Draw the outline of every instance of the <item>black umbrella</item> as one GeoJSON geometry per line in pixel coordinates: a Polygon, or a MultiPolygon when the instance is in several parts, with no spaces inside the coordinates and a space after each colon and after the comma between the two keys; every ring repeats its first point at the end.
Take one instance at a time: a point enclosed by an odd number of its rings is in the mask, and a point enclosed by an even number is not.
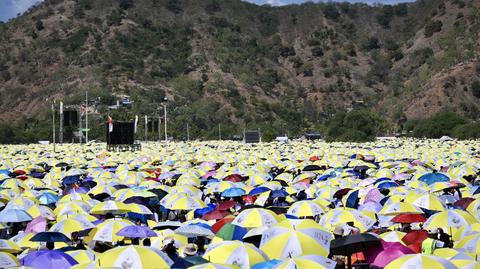
{"type": "Polygon", "coordinates": [[[369,233],[365,233],[361,234],[356,234],[343,237],[336,239],[331,241],[330,250],[330,254],[334,255],[338,255],[347,256],[347,262],[348,268],[352,268],[351,263],[351,255],[358,252],[362,252],[370,248],[380,246],[381,242],[379,238],[369,233]]]}
{"type": "Polygon", "coordinates": [[[316,165],[308,165],[304,167],[303,170],[304,171],[313,171],[322,170],[322,168],[320,166],[316,165]]]}
{"type": "Polygon", "coordinates": [[[352,169],[356,172],[359,172],[366,171],[371,168],[365,165],[360,165],[362,166],[356,166],[352,169]]]}
{"type": "Polygon", "coordinates": [[[35,242],[69,242],[70,240],[69,238],[62,233],[58,232],[40,232],[32,237],[30,240],[30,241],[35,242]]]}
{"type": "Polygon", "coordinates": [[[159,200],[160,200],[166,196],[169,193],[161,189],[152,189],[150,190],[149,191],[156,194],[159,200]]]}

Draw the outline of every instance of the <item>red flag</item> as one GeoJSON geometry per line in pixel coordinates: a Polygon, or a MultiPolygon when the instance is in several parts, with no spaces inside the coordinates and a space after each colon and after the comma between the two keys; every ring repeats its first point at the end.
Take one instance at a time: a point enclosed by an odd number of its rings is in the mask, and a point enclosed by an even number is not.
{"type": "Polygon", "coordinates": [[[108,116],[108,124],[110,134],[112,131],[113,133],[113,120],[111,116],[108,116]]]}

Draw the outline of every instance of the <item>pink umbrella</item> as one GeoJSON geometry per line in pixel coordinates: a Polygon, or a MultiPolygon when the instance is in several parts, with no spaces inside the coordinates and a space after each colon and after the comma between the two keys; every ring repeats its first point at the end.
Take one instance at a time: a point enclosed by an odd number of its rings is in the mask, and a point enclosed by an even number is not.
{"type": "Polygon", "coordinates": [[[41,232],[45,232],[47,223],[45,218],[39,216],[27,224],[25,231],[27,233],[33,233],[35,234],[41,232]]]}
{"type": "Polygon", "coordinates": [[[380,192],[378,188],[373,188],[375,189],[371,189],[366,195],[365,198],[365,202],[374,202],[379,203],[384,197],[380,192]]]}
{"type": "Polygon", "coordinates": [[[367,261],[370,265],[383,268],[392,261],[404,255],[409,254],[415,253],[409,248],[405,246],[398,242],[386,242],[382,240],[381,246],[368,251],[364,252],[367,261]]]}
{"type": "Polygon", "coordinates": [[[204,176],[204,178],[215,177],[217,173],[217,171],[213,170],[211,170],[207,172],[204,176]]]}

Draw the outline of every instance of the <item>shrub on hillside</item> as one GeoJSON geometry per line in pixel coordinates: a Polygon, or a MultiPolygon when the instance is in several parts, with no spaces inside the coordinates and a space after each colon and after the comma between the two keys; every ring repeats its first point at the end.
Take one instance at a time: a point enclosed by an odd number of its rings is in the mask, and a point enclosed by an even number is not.
{"type": "Polygon", "coordinates": [[[480,98],[480,81],[476,80],[472,82],[471,87],[472,93],[475,97],[480,98]]]}
{"type": "Polygon", "coordinates": [[[431,20],[427,22],[425,26],[425,33],[424,31],[425,37],[431,37],[434,33],[439,32],[442,30],[442,26],[443,26],[442,22],[437,20],[431,20]]]}
{"type": "Polygon", "coordinates": [[[455,138],[462,139],[476,139],[480,138],[480,123],[476,122],[471,122],[466,124],[460,125],[454,128],[452,133],[455,138]]]}

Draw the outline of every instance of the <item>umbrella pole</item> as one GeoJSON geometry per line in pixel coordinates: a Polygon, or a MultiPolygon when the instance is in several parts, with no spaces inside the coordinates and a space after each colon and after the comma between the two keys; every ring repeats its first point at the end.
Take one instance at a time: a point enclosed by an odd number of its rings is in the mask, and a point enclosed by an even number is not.
{"type": "Polygon", "coordinates": [[[351,255],[348,255],[347,258],[347,267],[348,269],[352,269],[352,264],[351,255]]]}

